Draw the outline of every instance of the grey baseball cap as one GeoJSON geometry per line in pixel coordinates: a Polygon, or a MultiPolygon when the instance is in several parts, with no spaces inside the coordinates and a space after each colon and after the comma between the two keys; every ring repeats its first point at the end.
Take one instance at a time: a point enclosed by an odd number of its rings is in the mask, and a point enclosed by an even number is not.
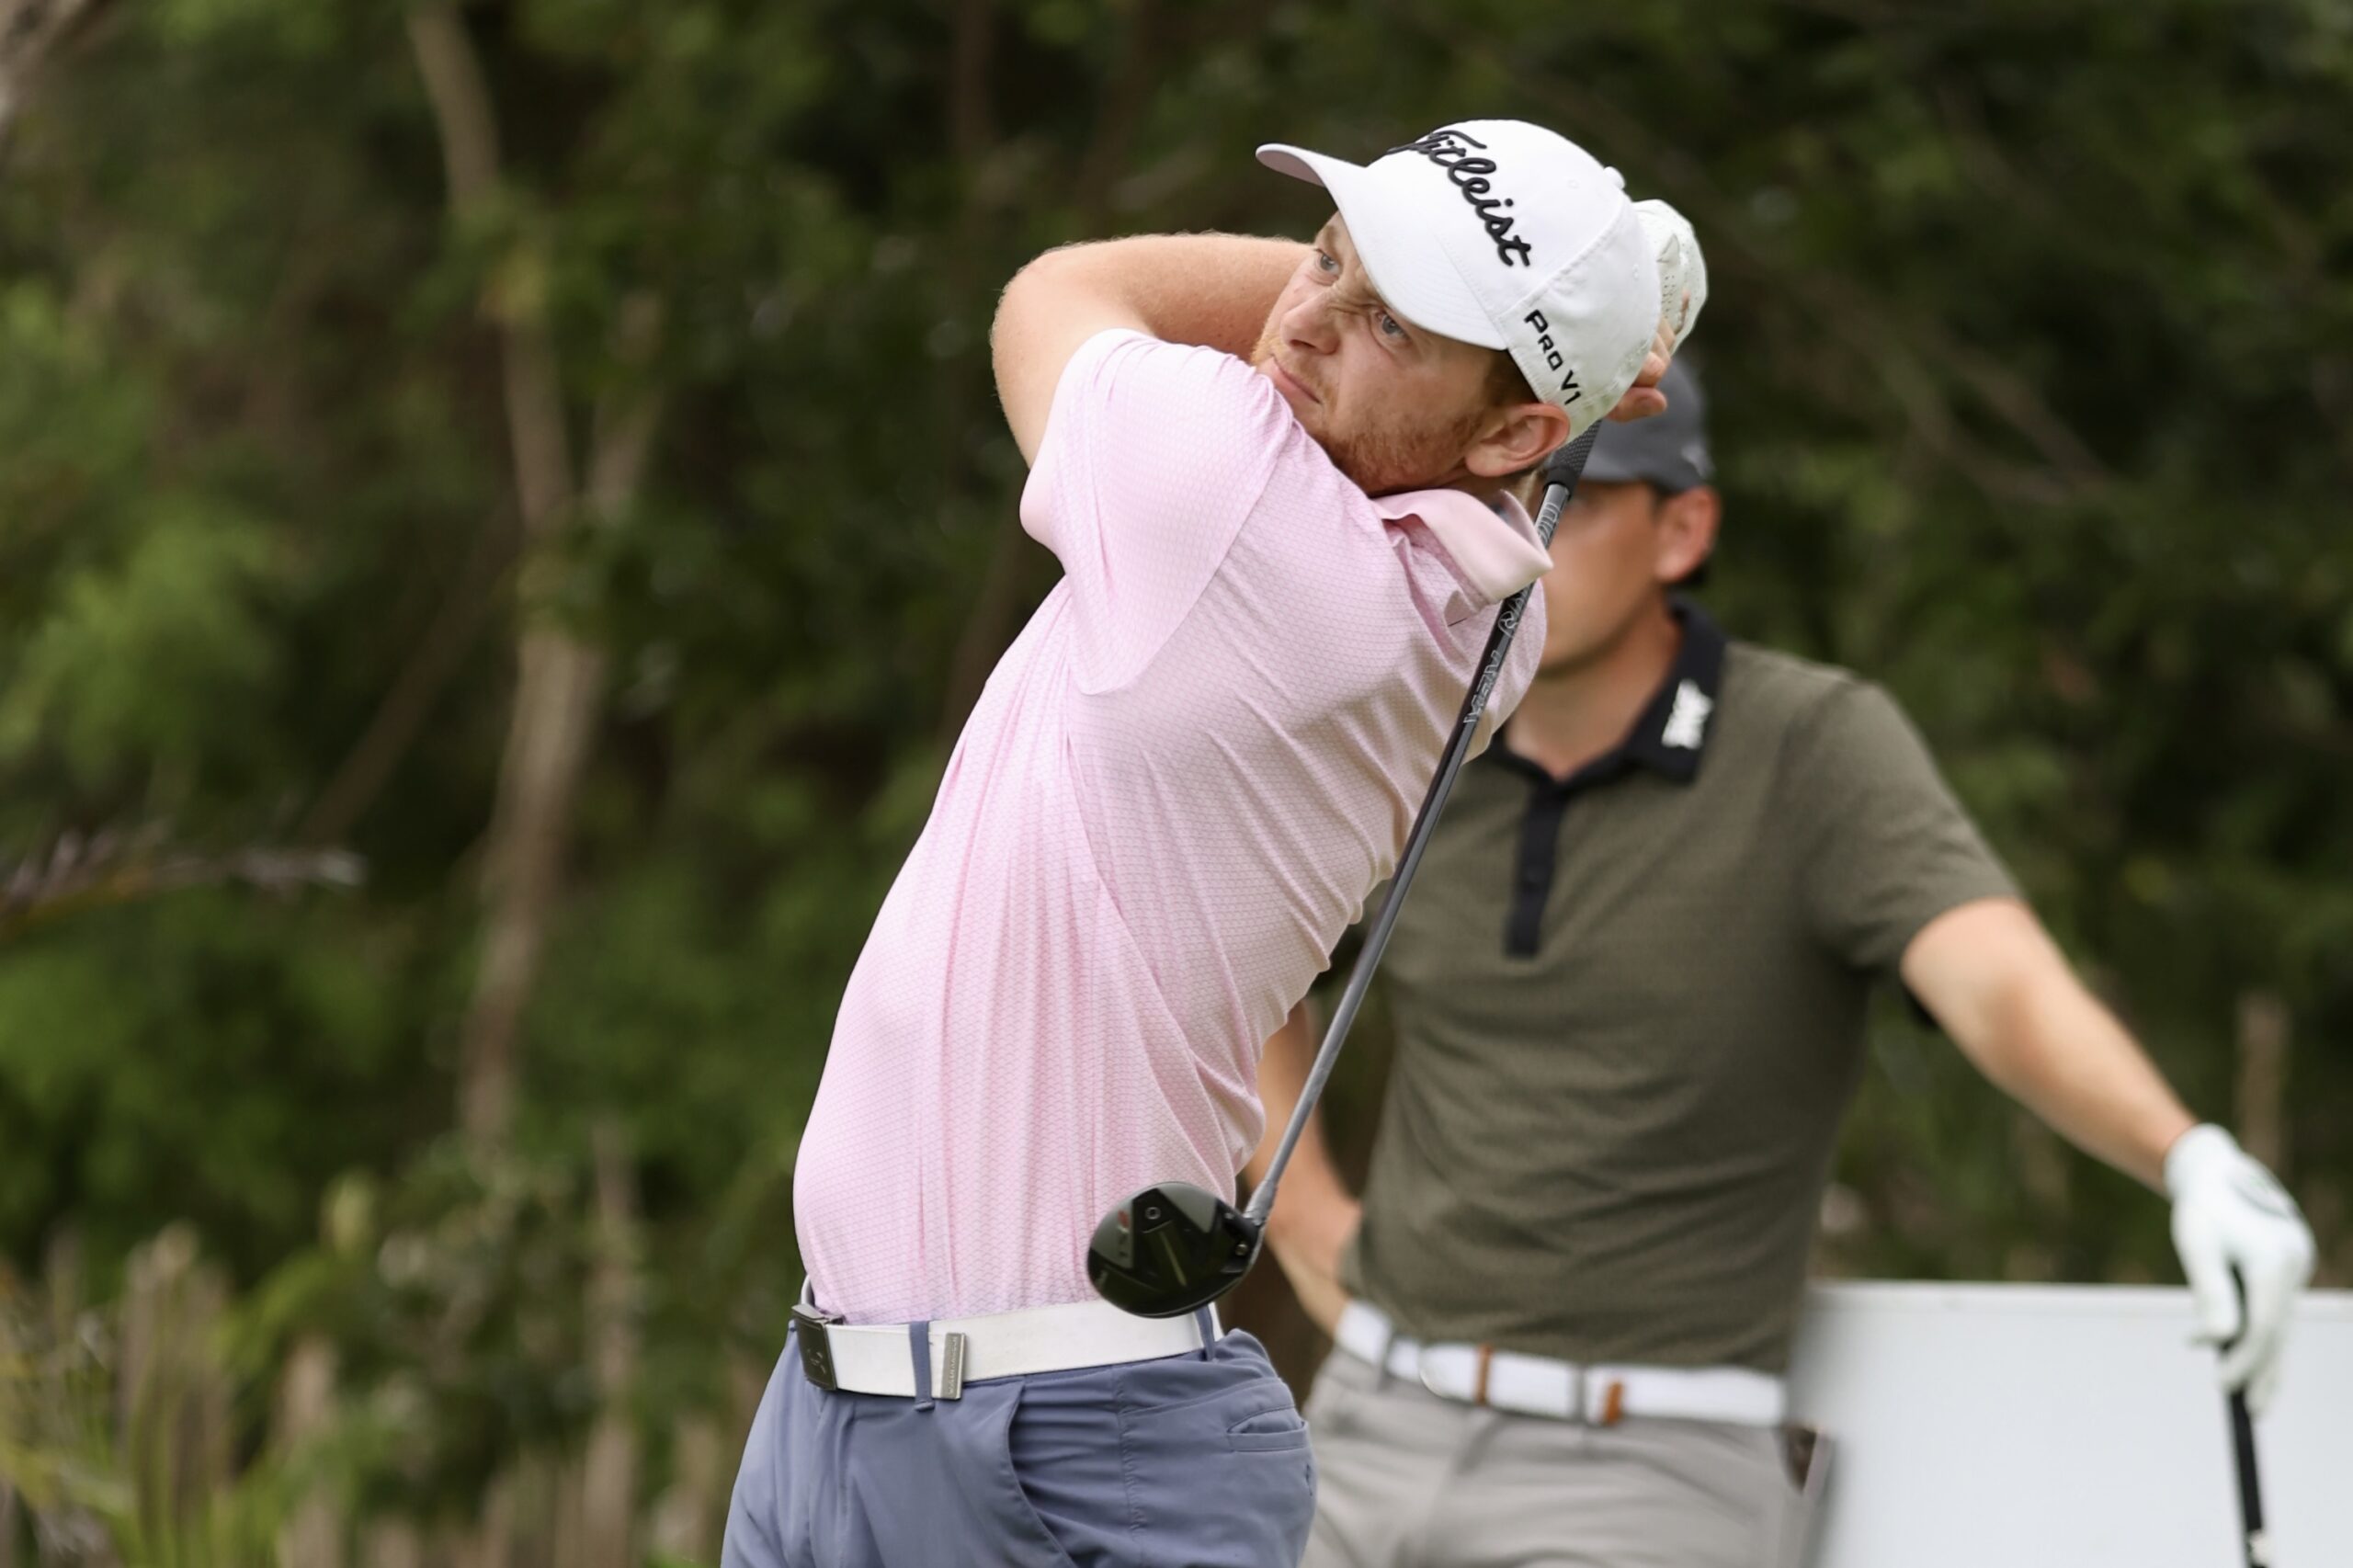
{"type": "Polygon", "coordinates": [[[1711,482],[1714,471],[1707,437],[1705,399],[1696,376],[1680,358],[1672,362],[1659,387],[1669,402],[1665,413],[1628,423],[1605,422],[1583,473],[1586,480],[1602,483],[1646,482],[1671,494],[1711,482]]]}

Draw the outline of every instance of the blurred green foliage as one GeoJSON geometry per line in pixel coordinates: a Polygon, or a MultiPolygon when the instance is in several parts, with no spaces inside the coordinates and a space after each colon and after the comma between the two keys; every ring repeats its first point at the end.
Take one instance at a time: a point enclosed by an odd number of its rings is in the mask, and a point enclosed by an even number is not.
{"type": "MultiPolygon", "coordinates": [[[[370,867],[358,892],[190,892],[52,923],[0,949],[0,1246],[24,1262],[71,1226],[102,1273],[167,1221],[189,1218],[286,1335],[332,1325],[369,1377],[426,1379],[442,1459],[399,1473],[457,1486],[488,1453],[577,1423],[564,1328],[493,1316],[439,1363],[404,1329],[400,1249],[341,1253],[319,1233],[322,1196],[342,1176],[378,1184],[426,1257],[489,1256],[436,1228],[472,1214],[515,1250],[477,1286],[517,1306],[580,1277],[571,1241],[596,1121],[621,1128],[643,1193],[649,1428],[715,1395],[724,1351],[771,1355],[796,1281],[788,1177],[840,989],[966,706],[1053,570],[1013,524],[1021,465],[995,413],[983,352],[993,290],[1041,247],[1116,232],[1213,227],[1306,236],[1324,214],[1249,154],[1276,137],[1368,156],[1449,117],[1520,114],[1575,136],[1696,221],[1715,279],[1698,358],[1711,381],[1729,522],[1710,598],[1736,632],[1859,667],[1899,693],[2045,913],[2200,1108],[2232,1115],[2241,999],[2275,996],[2293,1024],[2287,1164],[2344,1278],[2353,1146],[2353,815],[2341,801],[2353,743],[2353,14],[2329,0],[1736,3],[899,0],[514,0],[469,7],[506,143],[499,199],[453,226],[434,124],[393,0],[155,0],[111,8],[51,68],[0,156],[0,867],[71,831],[151,822],[199,846],[292,840],[405,671],[441,659],[425,719],[340,837],[370,867]],[[570,881],[527,1028],[515,1192],[450,1151],[456,1040],[480,940],[479,866],[512,688],[518,528],[493,314],[524,304],[553,324],[577,441],[601,392],[642,376],[668,396],[649,483],[625,513],[565,539],[539,606],[610,652],[613,674],[568,858],[570,881]],[[614,350],[624,301],[652,292],[667,326],[650,367],[614,350]]],[[[1936,1274],[2172,1278],[2161,1210],[2118,1177],[2044,1156],[1943,1044],[1890,1015],[1841,1169],[1864,1220],[1836,1245],[1843,1267],[1936,1274]]]]}

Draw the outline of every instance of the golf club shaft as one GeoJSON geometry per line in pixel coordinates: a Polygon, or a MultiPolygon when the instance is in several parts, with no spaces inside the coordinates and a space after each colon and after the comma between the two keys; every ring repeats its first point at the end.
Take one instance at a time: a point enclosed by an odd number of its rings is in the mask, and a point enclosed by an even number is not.
{"type": "Polygon", "coordinates": [[[2254,1428],[2244,1389],[2233,1391],[2228,1397],[2243,1530],[2243,1543],[2246,1568],[2268,1568],[2268,1548],[2265,1532],[2254,1428]]]}
{"type": "MultiPolygon", "coordinates": [[[[1364,937],[1362,948],[1281,1138],[1245,1211],[1245,1218],[1263,1227],[1273,1205],[1279,1182],[1336,1065],[1341,1049],[1369,989],[1423,853],[1470,749],[1535,584],[1507,599],[1497,618],[1461,714],[1442,753],[1433,780],[1411,828],[1387,896],[1364,937]]],[[[1547,468],[1548,487],[1537,520],[1539,535],[1548,546],[1599,431],[1597,423],[1577,437],[1547,468]]]]}

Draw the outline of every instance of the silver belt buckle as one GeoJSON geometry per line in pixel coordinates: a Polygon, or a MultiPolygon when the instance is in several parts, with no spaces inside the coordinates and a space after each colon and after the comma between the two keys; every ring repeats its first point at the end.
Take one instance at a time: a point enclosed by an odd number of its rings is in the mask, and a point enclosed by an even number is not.
{"type": "Polygon", "coordinates": [[[796,1303],[791,1310],[796,1342],[803,1372],[811,1383],[827,1392],[836,1392],[838,1387],[835,1369],[830,1348],[828,1326],[842,1320],[837,1316],[823,1313],[807,1303],[796,1303]]]}

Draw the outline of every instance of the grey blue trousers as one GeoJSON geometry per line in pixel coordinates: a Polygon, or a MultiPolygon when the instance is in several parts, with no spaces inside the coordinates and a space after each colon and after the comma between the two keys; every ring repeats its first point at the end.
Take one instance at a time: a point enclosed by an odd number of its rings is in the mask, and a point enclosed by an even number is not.
{"type": "MultiPolygon", "coordinates": [[[[736,1481],[722,1551],[722,1568],[1297,1568],[1314,1511],[1314,1471],[1305,1424],[1256,1338],[1233,1332],[1200,1351],[1108,1367],[967,1383],[956,1401],[826,1392],[806,1381],[796,1344],[789,1342],[757,1412],[736,1481]]],[[[918,1388],[932,1386],[919,1364],[918,1388]]]]}

